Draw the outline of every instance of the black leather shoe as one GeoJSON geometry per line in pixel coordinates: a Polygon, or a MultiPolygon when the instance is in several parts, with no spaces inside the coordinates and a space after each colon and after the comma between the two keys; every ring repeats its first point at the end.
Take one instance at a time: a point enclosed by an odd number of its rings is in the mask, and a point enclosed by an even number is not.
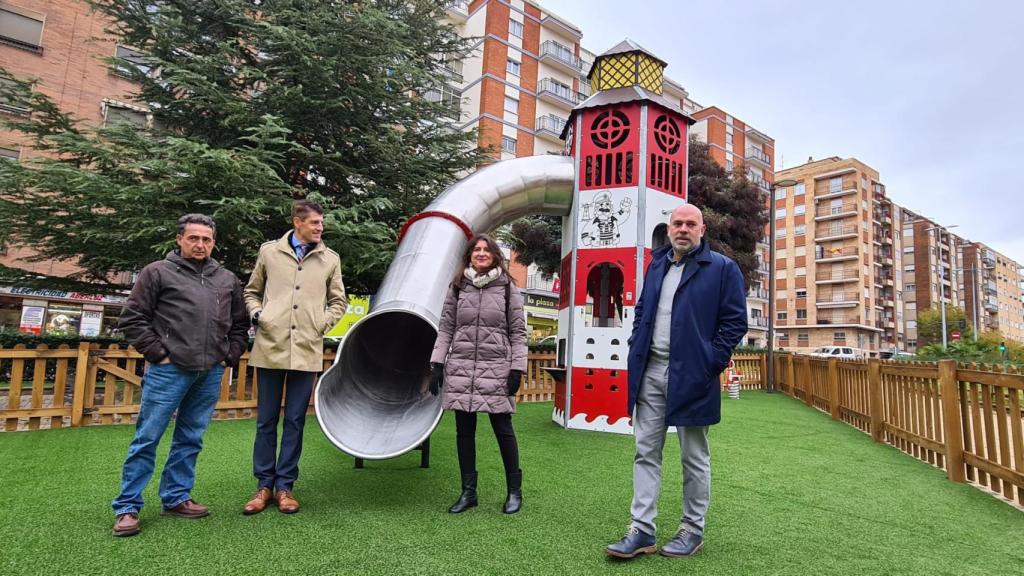
{"type": "Polygon", "coordinates": [[[507,474],[507,480],[508,494],[502,510],[504,514],[512,514],[516,513],[521,509],[522,503],[521,482],[522,484],[522,470],[507,474]]]}
{"type": "Polygon", "coordinates": [[[662,547],[660,553],[665,556],[672,557],[687,557],[696,554],[702,550],[704,544],[702,536],[693,533],[684,528],[678,531],[676,535],[669,543],[662,547]]]}
{"type": "Polygon", "coordinates": [[[656,552],[655,536],[644,533],[635,527],[631,527],[622,539],[615,543],[607,546],[606,551],[608,555],[619,558],[630,559],[643,554],[651,554],[656,552]]]}
{"type": "Polygon", "coordinates": [[[448,510],[449,513],[458,514],[478,505],[477,492],[477,472],[462,474],[462,492],[459,498],[448,510]]]}

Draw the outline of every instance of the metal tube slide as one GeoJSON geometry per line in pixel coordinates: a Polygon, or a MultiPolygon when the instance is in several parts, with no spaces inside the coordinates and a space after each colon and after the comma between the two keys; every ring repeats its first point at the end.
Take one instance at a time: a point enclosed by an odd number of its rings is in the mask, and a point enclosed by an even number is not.
{"type": "Polygon", "coordinates": [[[567,215],[571,208],[574,178],[573,158],[561,156],[535,156],[499,162],[478,171],[448,188],[421,213],[407,222],[395,257],[377,293],[370,313],[351,328],[340,346],[335,364],[322,376],[315,392],[315,408],[318,421],[327,438],[343,452],[364,459],[387,459],[414,449],[430,435],[442,416],[441,399],[428,394],[428,366],[447,289],[458,268],[469,234],[488,231],[526,215],[567,215]]]}

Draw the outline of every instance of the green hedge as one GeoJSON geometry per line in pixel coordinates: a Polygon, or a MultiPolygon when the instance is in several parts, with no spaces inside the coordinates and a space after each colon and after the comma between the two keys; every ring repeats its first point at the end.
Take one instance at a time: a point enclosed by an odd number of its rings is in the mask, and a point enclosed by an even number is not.
{"type": "Polygon", "coordinates": [[[44,343],[50,348],[56,348],[63,344],[76,349],[80,342],[84,341],[105,346],[113,343],[122,344],[126,343],[122,337],[84,337],[69,335],[45,334],[37,336],[37,335],[5,330],[0,330],[0,347],[11,348],[18,344],[23,344],[28,348],[34,348],[44,343]]]}

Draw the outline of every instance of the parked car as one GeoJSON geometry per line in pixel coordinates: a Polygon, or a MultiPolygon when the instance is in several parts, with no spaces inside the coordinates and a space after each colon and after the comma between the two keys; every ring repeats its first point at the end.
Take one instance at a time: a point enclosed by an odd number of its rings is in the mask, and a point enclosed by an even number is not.
{"type": "Polygon", "coordinates": [[[810,356],[851,360],[855,360],[864,359],[864,352],[855,348],[844,346],[825,346],[817,348],[811,352],[810,356]]]}

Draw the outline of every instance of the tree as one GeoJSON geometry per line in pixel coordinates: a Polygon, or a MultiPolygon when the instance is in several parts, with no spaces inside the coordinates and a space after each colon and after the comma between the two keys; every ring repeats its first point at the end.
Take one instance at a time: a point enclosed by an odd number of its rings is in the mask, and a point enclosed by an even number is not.
{"type": "MultiPolygon", "coordinates": [[[[42,156],[30,161],[0,165],[0,228],[9,243],[32,246],[42,259],[75,260],[85,269],[77,279],[110,284],[113,272],[137,270],[173,245],[172,223],[183,212],[205,211],[218,221],[218,259],[240,273],[248,269],[261,242],[278,237],[289,228],[288,207],[293,198],[319,199],[327,207],[325,241],[341,253],[347,284],[354,291],[373,291],[393,253],[396,232],[407,217],[421,209],[459,173],[482,161],[473,133],[453,129],[449,106],[423,96],[440,90],[447,77],[443,62],[463,54],[468,46],[443,19],[444,4],[426,0],[212,0],[206,3],[177,0],[91,0],[95,9],[109,17],[120,44],[137,48],[145,55],[133,61],[111,59],[111,63],[138,83],[138,92],[127,97],[148,106],[153,115],[153,128],[140,130],[126,126],[84,127],[24,81],[0,82],[0,95],[32,110],[31,117],[6,123],[27,136],[42,156]]],[[[0,78],[13,79],[0,68],[0,78]]]]}
{"type": "MultiPolygon", "coordinates": [[[[936,305],[928,309],[918,311],[916,321],[919,346],[938,343],[941,347],[942,339],[941,309],[936,305]]],[[[947,303],[946,308],[947,343],[951,332],[955,330],[960,332],[962,341],[973,337],[972,327],[966,317],[965,310],[947,303]]]]}
{"type": "MultiPolygon", "coordinates": [[[[768,216],[763,193],[747,177],[742,168],[737,168],[731,177],[710,157],[708,145],[692,139],[689,144],[688,200],[702,210],[707,228],[706,237],[711,247],[735,260],[743,273],[748,287],[757,280],[758,257],[755,250],[757,241],[763,237],[768,216]]],[[[518,220],[503,237],[517,253],[516,260],[523,265],[536,264],[542,273],[548,275],[558,272],[561,252],[561,224],[559,218],[538,217],[518,220]]]]}

